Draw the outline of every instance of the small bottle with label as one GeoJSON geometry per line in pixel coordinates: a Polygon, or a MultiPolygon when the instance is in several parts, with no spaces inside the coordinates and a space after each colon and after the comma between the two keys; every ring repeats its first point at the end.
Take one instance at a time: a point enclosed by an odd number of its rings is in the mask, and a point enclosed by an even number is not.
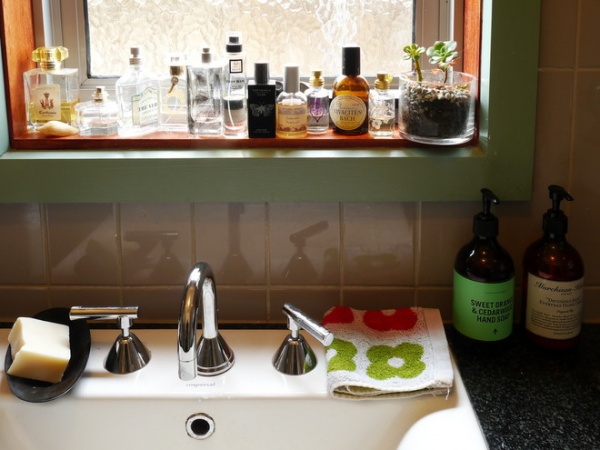
{"type": "Polygon", "coordinates": [[[117,103],[119,108],[119,125],[118,134],[123,137],[137,136],[148,133],[157,131],[159,119],[159,88],[158,77],[145,69],[141,55],[141,47],[130,47],[130,55],[128,71],[116,81],[115,87],[117,103]]]}
{"type": "Polygon", "coordinates": [[[223,110],[222,97],[223,75],[223,64],[213,59],[210,47],[204,47],[202,51],[201,62],[198,66],[187,66],[187,73],[188,129],[190,134],[205,136],[217,136],[223,134],[223,110]]]}
{"type": "Polygon", "coordinates": [[[514,295],[515,280],[513,260],[506,250],[498,243],[499,223],[497,217],[491,213],[491,203],[498,204],[499,200],[491,190],[482,188],[483,210],[473,218],[473,239],[460,249],[455,260],[453,294],[453,325],[461,342],[470,347],[485,347],[489,349],[501,349],[507,342],[513,331],[514,295]]]}
{"type": "Polygon", "coordinates": [[[224,116],[224,135],[227,137],[244,137],[247,133],[247,102],[246,93],[247,85],[245,56],[242,45],[241,36],[240,32],[230,32],[227,37],[226,54],[225,80],[223,102],[224,108],[223,112],[224,116]]]}
{"type": "Polygon", "coordinates": [[[97,86],[92,95],[92,100],[86,102],[78,103],[75,107],[78,128],[80,136],[106,136],[118,134],[118,106],[116,102],[108,99],[109,95],[104,86],[97,86]]]}
{"type": "Polygon", "coordinates": [[[251,138],[274,138],[276,135],[276,113],[275,108],[277,96],[276,82],[270,79],[269,68],[268,62],[256,62],[254,66],[254,79],[248,83],[248,136],[251,138]]]}
{"type": "Polygon", "coordinates": [[[365,78],[360,75],[361,66],[360,63],[360,47],[352,46],[348,46],[342,48],[342,74],[335,81],[332,88],[332,101],[330,107],[330,115],[334,132],[344,135],[359,135],[368,133],[368,104],[370,87],[365,78]]]}
{"type": "Polygon", "coordinates": [[[523,261],[524,270],[523,289],[523,298],[526,334],[530,341],[541,347],[552,350],[567,350],[575,347],[578,343],[581,330],[584,274],[584,266],[580,253],[565,239],[568,228],[568,218],[560,208],[561,200],[573,201],[573,197],[561,186],[551,185],[548,188],[552,206],[543,216],[543,237],[532,243],[525,251],[523,261]]]}
{"type": "Polygon", "coordinates": [[[300,91],[299,67],[294,65],[285,65],[283,92],[278,95],[276,109],[276,136],[283,138],[299,138],[306,137],[307,133],[307,100],[305,94],[300,91]]]}
{"type": "Polygon", "coordinates": [[[392,76],[386,73],[378,73],[375,83],[375,89],[370,91],[369,98],[369,133],[375,137],[390,137],[393,135],[395,123],[395,99],[390,93],[389,88],[392,80],[392,76]]]}
{"type": "Polygon", "coordinates": [[[184,54],[178,53],[173,53],[168,55],[169,74],[159,79],[160,88],[159,95],[160,112],[159,117],[159,130],[164,131],[187,132],[188,128],[187,84],[186,67],[186,59],[184,54]]]}
{"type": "Polygon", "coordinates": [[[64,47],[40,47],[32,52],[32,60],[38,63],[38,67],[23,73],[25,95],[26,116],[29,129],[36,130],[49,121],[59,121],[71,125],[75,125],[75,106],[79,101],[79,83],[78,70],[71,68],[62,68],[62,61],[68,58],[68,49],[64,47]]]}
{"type": "Polygon", "coordinates": [[[322,71],[316,70],[311,73],[309,81],[310,88],[304,92],[307,98],[308,116],[308,123],[307,132],[310,134],[323,134],[329,130],[329,91],[324,88],[324,80],[322,77],[322,71]]]}

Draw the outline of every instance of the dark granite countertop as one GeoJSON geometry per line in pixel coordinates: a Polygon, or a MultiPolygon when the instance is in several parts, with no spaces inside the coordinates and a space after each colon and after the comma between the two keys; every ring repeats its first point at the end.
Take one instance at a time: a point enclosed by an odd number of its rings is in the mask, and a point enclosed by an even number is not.
{"type": "Polygon", "coordinates": [[[535,347],[526,340],[521,330],[516,330],[508,347],[503,352],[492,352],[468,350],[457,342],[451,329],[447,329],[449,339],[465,384],[491,450],[507,449],[514,450],[559,450],[600,450],[600,325],[584,325],[579,346],[576,350],[563,353],[549,352],[535,347]]]}

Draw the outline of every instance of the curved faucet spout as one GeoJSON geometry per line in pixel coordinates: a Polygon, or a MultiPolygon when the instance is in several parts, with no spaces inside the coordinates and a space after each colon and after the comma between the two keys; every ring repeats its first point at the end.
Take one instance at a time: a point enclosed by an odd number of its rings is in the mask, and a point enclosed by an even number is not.
{"type": "Polygon", "coordinates": [[[200,261],[192,269],[188,277],[184,290],[178,324],[178,345],[179,375],[180,379],[188,381],[193,379],[198,375],[218,375],[230,369],[234,361],[234,354],[218,331],[216,290],[213,271],[209,264],[200,261]],[[202,335],[196,345],[196,335],[200,303],[202,303],[202,335]]]}

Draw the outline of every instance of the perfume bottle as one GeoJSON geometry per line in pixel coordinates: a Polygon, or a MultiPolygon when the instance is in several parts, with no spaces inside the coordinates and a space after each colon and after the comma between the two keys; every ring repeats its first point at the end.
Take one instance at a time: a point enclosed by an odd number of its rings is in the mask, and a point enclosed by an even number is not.
{"type": "Polygon", "coordinates": [[[199,66],[187,66],[187,77],[188,127],[189,133],[196,135],[211,136],[223,135],[223,111],[222,98],[223,64],[213,60],[210,47],[204,47],[202,51],[201,62],[199,66]]]}
{"type": "Polygon", "coordinates": [[[360,135],[368,132],[368,110],[369,84],[360,74],[360,47],[352,46],[347,46],[342,48],[342,73],[334,82],[332,89],[332,101],[330,107],[330,114],[333,125],[333,129],[337,133],[345,135],[360,135]]]}
{"type": "Polygon", "coordinates": [[[224,135],[227,137],[242,137],[246,135],[247,131],[247,110],[246,87],[245,55],[242,50],[241,35],[239,32],[229,32],[226,47],[226,60],[224,94],[223,100],[224,114],[224,135]]]}
{"type": "Polygon", "coordinates": [[[118,130],[118,106],[116,102],[108,99],[109,95],[103,86],[97,86],[92,95],[92,100],[80,103],[75,106],[75,112],[80,136],[107,136],[117,134],[118,130]]]}
{"type": "Polygon", "coordinates": [[[309,81],[310,87],[305,93],[307,97],[308,117],[307,133],[311,134],[321,134],[329,131],[329,92],[324,87],[324,81],[322,77],[322,71],[316,70],[311,73],[309,81]]]}
{"type": "Polygon", "coordinates": [[[159,95],[160,112],[159,117],[159,130],[165,131],[188,132],[187,82],[185,54],[180,53],[172,53],[168,55],[169,75],[160,78],[159,82],[160,86],[159,95]]]}
{"type": "Polygon", "coordinates": [[[125,137],[136,136],[156,131],[158,127],[159,107],[159,99],[158,95],[159,87],[158,78],[144,68],[141,56],[141,47],[130,47],[131,54],[128,71],[118,79],[115,85],[117,102],[119,109],[119,135],[125,137]]]}
{"type": "Polygon", "coordinates": [[[395,123],[395,99],[390,93],[389,88],[392,76],[386,73],[377,73],[377,78],[375,82],[375,89],[370,91],[369,96],[369,134],[375,137],[390,137],[393,135],[395,123]]]}
{"type": "Polygon", "coordinates": [[[275,107],[277,96],[276,83],[270,79],[268,62],[256,62],[254,66],[254,80],[248,82],[248,134],[250,138],[273,138],[276,134],[276,116],[275,107]]]}
{"type": "Polygon", "coordinates": [[[76,120],[74,107],[79,101],[79,81],[77,69],[61,67],[63,61],[68,58],[68,49],[64,47],[40,47],[32,52],[32,60],[38,63],[38,67],[28,71],[23,74],[25,93],[25,100],[28,129],[36,130],[44,124],[50,121],[60,121],[70,125],[75,125],[76,120]]]}
{"type": "Polygon", "coordinates": [[[276,136],[284,138],[299,138],[306,137],[307,133],[307,120],[308,112],[306,95],[300,91],[299,74],[299,70],[298,66],[292,65],[285,65],[283,92],[278,95],[276,109],[276,136]]]}

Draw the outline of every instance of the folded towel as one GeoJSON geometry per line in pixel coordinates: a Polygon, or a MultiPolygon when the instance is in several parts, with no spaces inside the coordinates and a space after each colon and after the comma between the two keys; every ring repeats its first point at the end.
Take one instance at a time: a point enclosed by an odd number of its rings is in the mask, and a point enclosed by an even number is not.
{"type": "Polygon", "coordinates": [[[448,345],[439,310],[426,308],[406,308],[391,310],[358,310],[346,307],[335,307],[326,312],[322,324],[336,336],[333,343],[327,347],[328,376],[328,390],[334,397],[349,399],[381,399],[395,397],[411,397],[428,393],[448,395],[453,385],[453,372],[448,345]]]}

